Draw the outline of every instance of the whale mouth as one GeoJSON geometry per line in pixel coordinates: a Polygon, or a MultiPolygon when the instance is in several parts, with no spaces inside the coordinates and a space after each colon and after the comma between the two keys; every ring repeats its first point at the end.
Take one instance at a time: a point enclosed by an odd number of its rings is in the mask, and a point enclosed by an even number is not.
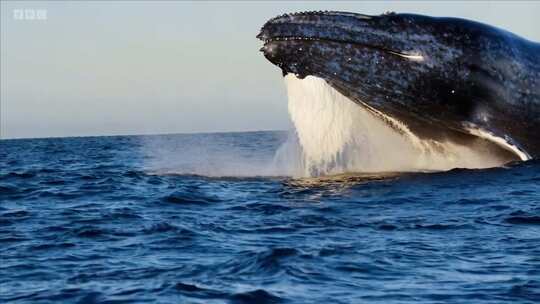
{"type": "MultiPolygon", "coordinates": [[[[406,59],[416,61],[423,61],[425,56],[416,52],[406,52],[397,50],[389,49],[382,47],[350,40],[335,39],[327,38],[310,37],[294,36],[275,36],[277,37],[265,38],[261,37],[260,40],[264,42],[263,46],[258,50],[264,53],[268,57],[272,57],[272,50],[271,43],[288,42],[293,42],[293,41],[310,43],[308,42],[327,42],[347,44],[354,45],[365,48],[365,49],[369,49],[400,57],[406,59]]],[[[284,75],[287,73],[284,69],[284,75]]]]}

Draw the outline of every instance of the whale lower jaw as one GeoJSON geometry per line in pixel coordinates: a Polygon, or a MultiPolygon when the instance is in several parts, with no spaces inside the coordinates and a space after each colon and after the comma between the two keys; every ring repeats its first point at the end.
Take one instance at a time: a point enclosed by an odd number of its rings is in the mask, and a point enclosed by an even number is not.
{"type": "Polygon", "coordinates": [[[438,171],[456,168],[484,168],[500,166],[514,160],[526,160],[530,157],[510,142],[487,131],[469,126],[469,136],[457,131],[451,131],[458,136],[467,136],[467,141],[460,140],[452,141],[452,137],[446,140],[423,138],[419,136],[404,123],[358,100],[352,101],[328,84],[324,79],[311,76],[302,79],[290,74],[285,77],[289,101],[289,111],[295,130],[292,135],[299,146],[301,157],[301,170],[294,175],[316,176],[349,172],[393,172],[416,171],[438,171]]]}
{"type": "Polygon", "coordinates": [[[529,153],[523,150],[515,144],[514,144],[512,139],[498,136],[491,132],[483,129],[473,124],[469,124],[465,123],[464,126],[465,130],[470,134],[486,140],[502,148],[515,154],[520,160],[524,161],[531,160],[532,158],[529,153]]]}

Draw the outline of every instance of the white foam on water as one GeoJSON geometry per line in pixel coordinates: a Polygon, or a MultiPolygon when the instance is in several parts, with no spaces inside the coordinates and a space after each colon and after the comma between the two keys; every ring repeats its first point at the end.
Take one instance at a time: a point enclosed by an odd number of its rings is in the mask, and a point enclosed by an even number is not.
{"type": "Polygon", "coordinates": [[[366,105],[360,106],[341,94],[322,79],[311,76],[301,80],[289,73],[285,78],[288,95],[288,108],[294,128],[288,140],[277,152],[275,158],[276,167],[288,168],[288,170],[279,169],[290,176],[315,176],[353,172],[382,172],[429,171],[448,170],[454,168],[484,168],[502,165],[502,159],[481,145],[464,146],[449,142],[440,142],[418,138],[402,123],[375,110],[366,105]]]}

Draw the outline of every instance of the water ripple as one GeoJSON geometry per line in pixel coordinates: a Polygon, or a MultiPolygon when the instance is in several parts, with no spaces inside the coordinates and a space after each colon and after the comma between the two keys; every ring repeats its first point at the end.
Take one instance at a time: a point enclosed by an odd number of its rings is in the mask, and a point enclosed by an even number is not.
{"type": "Polygon", "coordinates": [[[233,153],[268,164],[284,137],[275,132],[251,133],[15,140],[0,140],[0,257],[0,303],[373,303],[535,303],[540,301],[540,162],[513,163],[503,168],[483,170],[456,169],[450,172],[397,174],[351,174],[313,179],[293,179],[285,177],[209,177],[191,174],[194,167],[229,169],[243,164],[230,159],[219,159],[230,163],[209,162],[211,154],[234,149],[233,153]],[[156,155],[147,155],[148,141],[158,141],[160,149],[172,149],[158,165],[151,162],[156,155]],[[193,151],[197,147],[205,147],[192,155],[180,151],[193,151]]]}

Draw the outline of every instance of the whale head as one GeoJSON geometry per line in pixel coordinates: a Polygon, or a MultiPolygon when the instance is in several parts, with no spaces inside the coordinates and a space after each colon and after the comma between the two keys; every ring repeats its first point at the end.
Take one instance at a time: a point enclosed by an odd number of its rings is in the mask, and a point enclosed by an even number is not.
{"type": "MultiPolygon", "coordinates": [[[[480,133],[502,139],[504,148],[511,151],[521,159],[528,159],[530,155],[519,145],[520,135],[516,131],[530,126],[507,123],[510,117],[501,117],[501,111],[507,111],[509,103],[521,103],[519,92],[526,92],[532,75],[524,75],[523,60],[528,60],[520,52],[521,44],[528,43],[513,34],[477,22],[454,18],[437,18],[419,15],[390,13],[374,16],[343,12],[304,12],[278,16],[265,23],[257,37],[265,42],[261,50],[266,58],[281,69],[284,75],[291,73],[300,78],[315,76],[321,78],[338,91],[360,105],[367,106],[402,121],[419,136],[433,139],[459,141],[465,140],[480,133]]],[[[516,117],[530,114],[530,110],[524,109],[516,117]]]]}

